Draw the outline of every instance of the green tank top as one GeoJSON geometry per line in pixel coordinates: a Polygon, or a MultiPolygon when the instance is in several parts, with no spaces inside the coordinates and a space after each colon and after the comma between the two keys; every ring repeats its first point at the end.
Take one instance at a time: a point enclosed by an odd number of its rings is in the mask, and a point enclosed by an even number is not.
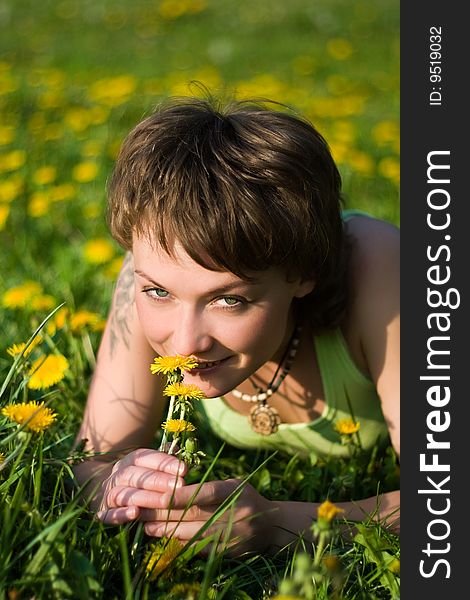
{"type": "Polygon", "coordinates": [[[257,434],[251,428],[247,416],[241,415],[227,405],[222,397],[202,400],[202,407],[210,427],[218,436],[235,447],[275,450],[306,455],[312,452],[324,456],[348,456],[348,448],[341,444],[340,435],[334,430],[336,420],[351,418],[351,408],[355,420],[360,422],[359,435],[363,449],[369,449],[378,444],[383,445],[388,439],[388,431],[374,383],[359,370],[353,362],[340,329],[339,328],[330,333],[314,337],[314,343],[325,396],[325,404],[322,416],[309,423],[281,423],[277,432],[268,436],[257,434]]]}
{"type": "MultiPolygon", "coordinates": [[[[226,404],[222,397],[202,400],[202,408],[209,425],[218,436],[233,446],[241,448],[279,450],[292,454],[308,455],[313,452],[321,456],[347,456],[349,451],[334,428],[335,422],[340,419],[353,418],[360,423],[359,435],[362,447],[367,450],[378,444],[382,445],[389,441],[389,435],[382,411],[380,401],[374,383],[359,370],[353,361],[341,331],[338,327],[334,331],[314,337],[313,340],[325,397],[325,404],[322,416],[309,423],[281,423],[277,432],[268,436],[257,434],[251,428],[247,416],[241,415],[226,404]]],[[[356,215],[367,216],[364,212],[350,210],[343,213],[344,220],[356,215]]]]}

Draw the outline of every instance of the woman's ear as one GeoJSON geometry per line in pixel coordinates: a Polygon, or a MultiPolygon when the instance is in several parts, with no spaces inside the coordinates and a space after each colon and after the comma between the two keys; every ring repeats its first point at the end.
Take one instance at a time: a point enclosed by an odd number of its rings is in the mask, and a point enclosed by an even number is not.
{"type": "Polygon", "coordinates": [[[294,297],[302,298],[312,292],[315,287],[315,281],[311,279],[305,280],[300,280],[297,285],[294,293],[294,297]]]}

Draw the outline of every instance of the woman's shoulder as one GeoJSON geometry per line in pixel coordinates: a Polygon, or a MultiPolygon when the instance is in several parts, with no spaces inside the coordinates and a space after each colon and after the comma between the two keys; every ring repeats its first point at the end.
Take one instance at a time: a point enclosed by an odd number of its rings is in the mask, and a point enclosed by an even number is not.
{"type": "Polygon", "coordinates": [[[400,239],[400,231],[397,226],[389,222],[368,215],[354,215],[347,220],[345,228],[352,241],[351,249],[351,273],[353,282],[365,284],[369,279],[380,280],[390,275],[390,268],[394,271],[399,267],[400,239]]]}
{"type": "Polygon", "coordinates": [[[349,272],[349,304],[345,319],[342,324],[342,330],[359,364],[364,368],[368,361],[363,355],[365,338],[371,335],[371,329],[376,334],[399,313],[400,257],[400,235],[399,228],[388,222],[369,216],[357,215],[349,219],[345,224],[346,230],[351,240],[351,254],[349,272]]]}

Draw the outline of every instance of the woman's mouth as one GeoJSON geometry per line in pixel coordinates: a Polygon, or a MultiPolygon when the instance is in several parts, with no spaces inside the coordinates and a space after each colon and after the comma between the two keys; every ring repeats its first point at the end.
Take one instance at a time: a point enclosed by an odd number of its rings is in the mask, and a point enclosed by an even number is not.
{"type": "Polygon", "coordinates": [[[215,361],[197,361],[197,367],[191,369],[190,373],[193,374],[199,373],[202,374],[208,373],[214,371],[221,365],[227,361],[231,357],[228,357],[223,359],[215,361]]]}

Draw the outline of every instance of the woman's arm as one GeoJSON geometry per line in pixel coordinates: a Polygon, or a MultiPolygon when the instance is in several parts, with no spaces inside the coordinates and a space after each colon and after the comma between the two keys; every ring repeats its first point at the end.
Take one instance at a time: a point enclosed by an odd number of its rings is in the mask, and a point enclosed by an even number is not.
{"type": "MultiPolygon", "coordinates": [[[[97,363],[89,393],[82,423],[76,439],[77,445],[85,439],[84,450],[95,453],[95,457],[75,465],[74,472],[80,484],[90,483],[88,487],[93,509],[103,508],[103,494],[107,491],[103,485],[106,481],[108,494],[112,488],[125,487],[127,482],[139,488],[143,486],[153,491],[166,491],[169,485],[173,485],[175,478],[171,471],[179,462],[176,458],[147,450],[142,455],[142,450],[150,446],[162,416],[163,400],[160,378],[151,374],[150,369],[155,353],[144,336],[139,323],[134,300],[134,276],[132,255],[127,253],[116,285],[111,308],[98,353],[97,363]],[[156,471],[169,469],[168,476],[155,476],[156,471]],[[135,483],[139,476],[146,479],[147,484],[135,483]],[[117,464],[117,459],[127,456],[117,464]]],[[[110,508],[106,501],[104,508],[110,508]]]]}

